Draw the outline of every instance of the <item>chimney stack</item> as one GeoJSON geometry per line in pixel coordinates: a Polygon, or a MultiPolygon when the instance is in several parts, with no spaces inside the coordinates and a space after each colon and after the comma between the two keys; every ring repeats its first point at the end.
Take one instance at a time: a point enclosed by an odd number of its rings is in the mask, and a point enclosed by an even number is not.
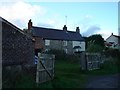
{"type": "Polygon", "coordinates": [[[113,35],[113,34],[114,33],[110,34],[113,35]]]}
{"type": "Polygon", "coordinates": [[[66,31],[67,31],[67,29],[66,25],[64,25],[63,30],[66,31]]]}
{"type": "Polygon", "coordinates": [[[76,27],[76,32],[80,33],[80,31],[79,27],[76,27]]]}
{"type": "Polygon", "coordinates": [[[28,23],[28,29],[29,31],[32,27],[32,25],[31,18],[28,23]]]}

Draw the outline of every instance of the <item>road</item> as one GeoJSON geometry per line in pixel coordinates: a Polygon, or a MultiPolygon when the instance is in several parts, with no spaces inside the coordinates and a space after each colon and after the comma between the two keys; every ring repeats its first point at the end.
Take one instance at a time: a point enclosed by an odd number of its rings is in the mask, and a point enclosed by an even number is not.
{"type": "Polygon", "coordinates": [[[120,81],[119,83],[120,78],[120,74],[116,74],[114,75],[109,75],[95,76],[89,76],[89,78],[85,86],[85,88],[119,88],[120,90],[120,81]]]}

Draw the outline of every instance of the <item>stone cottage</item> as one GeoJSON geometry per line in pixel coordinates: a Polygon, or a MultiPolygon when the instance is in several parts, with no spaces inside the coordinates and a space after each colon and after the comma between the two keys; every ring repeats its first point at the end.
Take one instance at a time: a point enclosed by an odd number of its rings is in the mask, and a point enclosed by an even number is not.
{"type": "Polygon", "coordinates": [[[0,18],[0,23],[2,23],[2,31],[1,29],[2,33],[2,65],[5,66],[20,65],[34,65],[34,47],[33,49],[34,44],[32,38],[26,35],[25,34],[23,31],[11,23],[1,17],[0,18]]]}
{"type": "Polygon", "coordinates": [[[81,36],[79,27],[76,28],[76,32],[70,31],[68,31],[66,25],[64,25],[63,30],[49,28],[39,27],[33,26],[31,20],[29,20],[28,25],[28,29],[27,33],[31,34],[31,35],[35,41],[35,52],[39,52],[43,50],[43,51],[47,52],[47,51],[55,49],[58,50],[64,50],[66,54],[73,54],[75,52],[80,52],[85,51],[85,41],[83,37],[81,36]]]}

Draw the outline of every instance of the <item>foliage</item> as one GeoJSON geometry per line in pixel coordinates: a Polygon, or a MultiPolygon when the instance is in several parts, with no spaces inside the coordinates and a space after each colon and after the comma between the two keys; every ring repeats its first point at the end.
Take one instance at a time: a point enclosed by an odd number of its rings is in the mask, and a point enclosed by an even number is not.
{"type": "Polygon", "coordinates": [[[111,57],[109,56],[114,57],[118,57],[119,59],[120,55],[120,51],[117,49],[115,49],[109,48],[105,50],[104,53],[107,57],[111,57]]]}
{"type": "Polygon", "coordinates": [[[88,52],[102,52],[103,51],[103,47],[99,46],[101,45],[94,44],[90,44],[86,50],[88,52]]]}
{"type": "Polygon", "coordinates": [[[84,38],[86,42],[86,50],[90,52],[95,52],[102,51],[104,49],[105,45],[104,44],[104,40],[100,34],[94,34],[96,35],[92,35],[88,37],[84,37],[84,38]]]}
{"type": "Polygon", "coordinates": [[[93,43],[101,46],[104,47],[104,40],[100,34],[94,34],[96,35],[92,35],[88,37],[88,42],[95,42],[93,43]]]}
{"type": "Polygon", "coordinates": [[[70,55],[65,53],[64,50],[51,50],[46,53],[48,54],[54,54],[55,56],[56,61],[64,61],[68,60],[70,62],[79,62],[79,55],[75,54],[74,55],[70,55]]]}
{"type": "Polygon", "coordinates": [[[65,54],[64,50],[51,50],[45,53],[50,54],[54,54],[57,61],[58,60],[65,60],[66,58],[65,59],[66,54],[65,54]]]}

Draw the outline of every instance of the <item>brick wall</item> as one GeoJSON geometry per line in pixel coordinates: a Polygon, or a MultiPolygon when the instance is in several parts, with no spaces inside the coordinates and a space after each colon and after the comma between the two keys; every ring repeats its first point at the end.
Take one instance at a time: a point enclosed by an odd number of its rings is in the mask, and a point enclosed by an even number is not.
{"type": "Polygon", "coordinates": [[[21,32],[17,30],[16,29],[15,27],[7,24],[6,23],[2,23],[2,62],[3,66],[6,65],[15,65],[24,64],[33,65],[34,63],[34,49],[32,39],[29,38],[21,32]]]}

